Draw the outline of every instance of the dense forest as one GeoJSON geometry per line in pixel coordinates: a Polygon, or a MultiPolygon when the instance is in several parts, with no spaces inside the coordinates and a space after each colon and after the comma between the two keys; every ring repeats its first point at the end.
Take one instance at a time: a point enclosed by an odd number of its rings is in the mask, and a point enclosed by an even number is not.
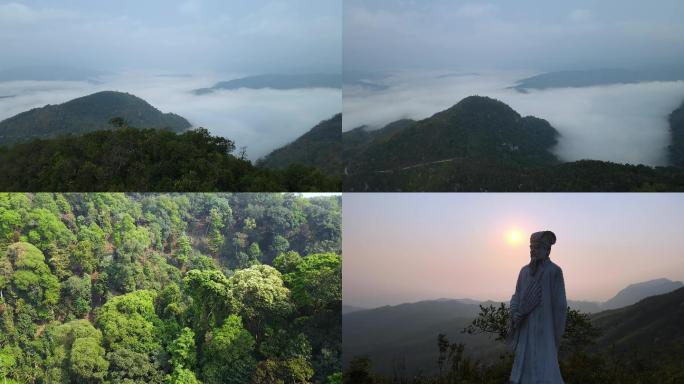
{"type": "Polygon", "coordinates": [[[0,382],[5,383],[328,383],[340,382],[341,324],[341,213],[339,196],[307,198],[290,194],[110,194],[4,193],[0,195],[0,382]]]}
{"type": "MultiPolygon", "coordinates": [[[[529,116],[523,117],[502,102],[485,97],[472,96],[464,99],[454,106],[421,121],[400,120],[374,132],[359,128],[343,134],[343,161],[344,171],[343,190],[352,192],[375,191],[528,191],[568,192],[591,191],[684,191],[684,170],[679,167],[655,167],[588,160],[563,163],[551,151],[557,142],[559,134],[547,121],[529,116]]],[[[671,153],[672,165],[677,165],[676,160],[681,146],[679,116],[676,111],[670,117],[673,134],[671,153]]]]}
{"type": "MultiPolygon", "coordinates": [[[[682,341],[681,322],[684,311],[681,307],[684,288],[670,293],[646,299],[635,305],[593,316],[569,308],[565,332],[561,341],[559,363],[564,381],[569,384],[647,384],[678,383],[684,380],[684,345],[682,341]]],[[[375,373],[372,360],[365,356],[355,356],[346,367],[343,380],[347,384],[498,384],[507,382],[512,368],[513,355],[506,351],[493,361],[479,361],[471,357],[467,344],[451,342],[445,334],[435,334],[435,349],[438,354],[435,362],[436,374],[420,373],[409,376],[405,374],[406,361],[396,360],[392,376],[375,373]]],[[[468,334],[485,334],[502,344],[507,337],[509,310],[506,304],[481,306],[478,316],[460,332],[468,334]]]]}
{"type": "Polygon", "coordinates": [[[239,192],[262,191],[288,191],[295,192],[318,191],[338,191],[342,188],[340,178],[324,174],[317,169],[309,166],[297,164],[278,170],[255,166],[241,154],[235,154],[235,145],[230,139],[210,135],[207,130],[201,128],[177,134],[168,130],[140,129],[129,127],[125,120],[116,118],[111,121],[117,128],[87,133],[81,136],[67,135],[51,139],[38,139],[8,148],[0,146],[0,191],[140,191],[162,192],[177,191],[226,191],[239,192]]]}

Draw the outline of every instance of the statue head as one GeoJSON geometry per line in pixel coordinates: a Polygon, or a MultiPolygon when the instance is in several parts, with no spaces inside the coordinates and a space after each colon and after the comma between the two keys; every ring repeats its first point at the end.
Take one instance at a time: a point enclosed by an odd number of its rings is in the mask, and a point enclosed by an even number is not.
{"type": "Polygon", "coordinates": [[[530,256],[532,260],[542,260],[548,257],[551,251],[551,247],[556,241],[556,237],[554,233],[550,231],[542,231],[533,233],[530,237],[530,256]]]}

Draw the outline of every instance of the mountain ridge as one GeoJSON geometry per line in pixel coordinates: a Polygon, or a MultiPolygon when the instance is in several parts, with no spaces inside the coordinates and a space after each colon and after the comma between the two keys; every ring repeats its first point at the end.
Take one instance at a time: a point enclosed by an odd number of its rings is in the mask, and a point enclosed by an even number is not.
{"type": "Polygon", "coordinates": [[[18,114],[0,122],[0,144],[10,145],[31,140],[37,138],[52,138],[64,134],[81,134],[94,131],[111,129],[110,119],[120,117],[128,124],[135,126],[148,128],[167,129],[176,132],[181,132],[192,126],[184,117],[171,113],[163,113],[144,100],[132,94],[115,91],[103,91],[70,100],[64,103],[35,108],[18,114]]]}
{"type": "Polygon", "coordinates": [[[316,74],[284,75],[285,74],[266,74],[242,77],[226,81],[222,81],[215,84],[211,87],[197,89],[192,92],[197,95],[205,95],[220,90],[233,90],[242,88],[253,89],[262,89],[269,88],[279,90],[284,90],[308,88],[342,88],[342,76],[335,74],[326,74],[318,73],[316,74]]]}
{"type": "Polygon", "coordinates": [[[340,154],[342,145],[341,138],[342,114],[337,114],[331,118],[322,121],[292,142],[273,151],[258,161],[258,164],[269,168],[284,169],[291,165],[298,164],[319,168],[328,175],[341,176],[342,167],[340,154]]]}

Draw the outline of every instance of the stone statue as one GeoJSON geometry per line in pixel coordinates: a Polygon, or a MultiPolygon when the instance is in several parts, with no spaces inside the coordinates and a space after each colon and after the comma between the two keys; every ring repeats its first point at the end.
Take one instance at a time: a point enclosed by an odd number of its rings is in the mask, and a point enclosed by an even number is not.
{"type": "Polygon", "coordinates": [[[518,277],[515,292],[510,301],[511,318],[507,343],[514,354],[514,361],[509,383],[522,384],[535,384],[540,383],[563,384],[558,362],[558,352],[560,341],[565,329],[567,306],[563,276],[561,268],[549,260],[551,247],[556,241],[556,235],[550,231],[534,232],[530,238],[530,263],[522,268],[518,277]]]}

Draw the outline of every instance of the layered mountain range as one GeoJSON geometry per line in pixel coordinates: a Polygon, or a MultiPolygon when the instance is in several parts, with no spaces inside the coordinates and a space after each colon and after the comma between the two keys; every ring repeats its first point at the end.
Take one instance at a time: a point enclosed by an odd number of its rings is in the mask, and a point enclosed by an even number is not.
{"type": "MultiPolygon", "coordinates": [[[[493,305],[498,306],[498,302],[490,301],[478,302],[467,299],[440,299],[368,309],[360,309],[343,312],[343,361],[345,365],[356,356],[367,355],[373,363],[374,371],[388,375],[399,365],[405,366],[406,372],[415,374],[419,372],[432,373],[436,370],[437,351],[436,346],[437,335],[444,332],[452,342],[461,342],[465,344],[469,356],[485,362],[496,360],[505,349],[502,344],[485,335],[469,335],[461,332],[480,312],[480,305],[493,305]]],[[[591,303],[598,312],[590,315],[591,323],[604,332],[597,342],[596,349],[603,350],[614,347],[621,351],[639,347],[657,348],[657,341],[684,342],[684,332],[681,327],[684,316],[684,287],[682,282],[665,279],[658,279],[630,285],[604,303],[575,301],[569,300],[569,306],[584,312],[582,306],[591,303]]]]}

